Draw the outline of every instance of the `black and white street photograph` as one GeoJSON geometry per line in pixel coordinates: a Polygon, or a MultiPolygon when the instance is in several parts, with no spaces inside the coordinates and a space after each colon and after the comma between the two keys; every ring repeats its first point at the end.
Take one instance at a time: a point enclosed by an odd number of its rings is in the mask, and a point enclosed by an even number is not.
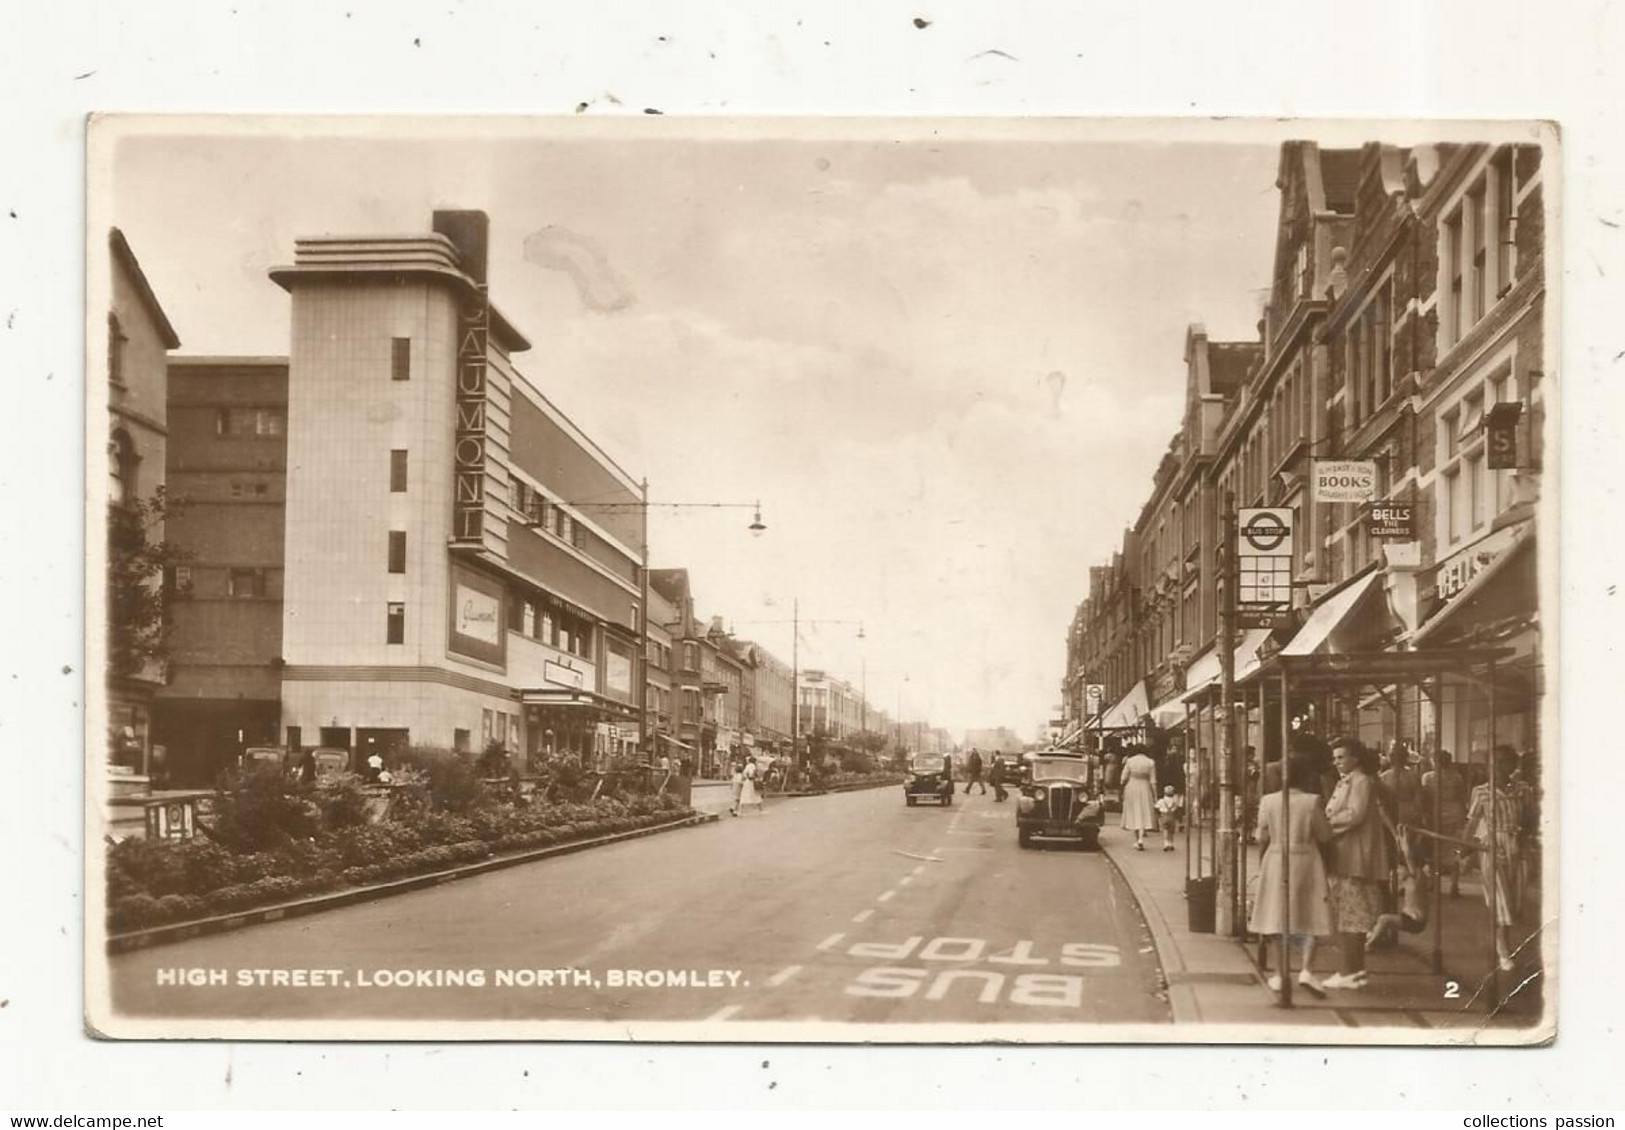
{"type": "Polygon", "coordinates": [[[1559,137],[1542,122],[645,118],[109,116],[89,124],[87,466],[89,499],[86,1022],[96,1036],[314,1039],[1531,1044],[1556,1033],[1557,511],[1559,137]]]}

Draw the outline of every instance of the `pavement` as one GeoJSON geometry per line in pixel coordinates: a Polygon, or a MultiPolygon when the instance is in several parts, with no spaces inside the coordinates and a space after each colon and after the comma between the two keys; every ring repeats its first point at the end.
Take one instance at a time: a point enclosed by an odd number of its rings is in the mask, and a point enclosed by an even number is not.
{"type": "MultiPolygon", "coordinates": [[[[898,787],[769,801],[763,809],[669,836],[629,841],[297,919],[277,921],[108,958],[114,1021],[162,1019],[171,1035],[182,1021],[475,1020],[606,1022],[614,1038],[646,1034],[639,1022],[705,1022],[711,1039],[774,1039],[774,1022],[858,1024],[872,1039],[1078,1038],[1058,1024],[1104,1024],[1125,1039],[1170,1032],[1171,1015],[1149,928],[1121,876],[1100,852],[1018,847],[1012,802],[994,803],[991,794],[959,795],[951,807],[906,807],[898,787]]],[[[473,1036],[473,1029],[443,1027],[441,1037],[473,1036]]]]}
{"type": "MultiPolygon", "coordinates": [[[[1323,1001],[1297,989],[1289,1012],[1265,984],[1259,945],[1191,929],[1186,890],[1188,848],[1185,834],[1175,836],[1176,851],[1163,852],[1160,832],[1147,837],[1147,851],[1135,852],[1131,833],[1109,826],[1102,835],[1102,846],[1139,901],[1157,948],[1175,1024],[1282,1025],[1340,1028],[1460,1031],[1468,1036],[1488,1025],[1498,1028],[1527,1027],[1539,1017],[1543,983],[1536,926],[1529,924],[1520,934],[1529,942],[1519,950],[1517,971],[1494,978],[1489,975],[1487,910],[1476,882],[1463,880],[1461,897],[1442,899],[1442,972],[1433,972],[1433,930],[1403,937],[1397,947],[1367,952],[1368,987],[1357,992],[1328,990],[1323,1001]]],[[[1339,954],[1336,945],[1327,939],[1318,947],[1311,968],[1318,978],[1337,971],[1339,954]]],[[[1257,847],[1249,849],[1249,874],[1258,874],[1257,847]]]]}

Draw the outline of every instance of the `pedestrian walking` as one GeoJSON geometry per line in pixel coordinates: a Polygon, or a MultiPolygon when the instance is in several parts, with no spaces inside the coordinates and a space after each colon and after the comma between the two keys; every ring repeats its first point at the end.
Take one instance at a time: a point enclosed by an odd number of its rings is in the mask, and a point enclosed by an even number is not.
{"type": "Polygon", "coordinates": [[[1375,760],[1356,738],[1348,737],[1333,742],[1333,759],[1340,777],[1325,811],[1332,831],[1327,862],[1328,882],[1334,924],[1339,938],[1341,969],[1323,982],[1326,988],[1357,990],[1366,987],[1365,939],[1385,909],[1385,890],[1389,875],[1388,839],[1373,774],[1375,760]]]}
{"type": "Polygon", "coordinates": [[[988,776],[994,790],[995,802],[1002,802],[1007,798],[1007,792],[1004,783],[1007,771],[1006,766],[1001,754],[995,753],[992,758],[988,776]]]}
{"type": "Polygon", "coordinates": [[[977,749],[973,748],[970,753],[966,763],[966,769],[967,777],[964,790],[965,794],[969,794],[973,784],[977,786],[982,794],[986,794],[986,785],[982,778],[983,762],[981,755],[977,749]]]}
{"type": "Polygon", "coordinates": [[[741,775],[741,789],[738,804],[739,812],[752,806],[759,815],[765,811],[759,786],[759,772],[756,760],[752,755],[746,759],[741,775]]]}
{"type": "Polygon", "coordinates": [[[1178,829],[1180,804],[1173,785],[1164,785],[1162,797],[1156,801],[1155,807],[1164,839],[1162,850],[1166,852],[1174,851],[1173,835],[1178,829]]]}
{"type": "Polygon", "coordinates": [[[1515,921],[1515,907],[1511,893],[1516,874],[1519,825],[1518,805],[1510,786],[1516,762],[1513,758],[1497,756],[1495,767],[1495,785],[1493,793],[1489,782],[1476,786],[1472,792],[1466,819],[1468,837],[1479,845],[1479,867],[1485,902],[1491,911],[1498,964],[1503,972],[1514,968],[1508,931],[1515,921]]]}
{"type": "Polygon", "coordinates": [[[1135,850],[1144,851],[1144,834],[1156,827],[1154,800],[1157,786],[1155,761],[1144,752],[1137,752],[1123,763],[1123,785],[1121,828],[1135,833],[1135,850]]]}
{"type": "Polygon", "coordinates": [[[1316,996],[1324,996],[1323,988],[1310,971],[1317,938],[1333,932],[1328,880],[1320,849],[1332,838],[1332,827],[1320,803],[1318,773],[1310,760],[1296,753],[1288,759],[1288,798],[1284,815],[1280,791],[1262,794],[1254,835],[1263,848],[1258,891],[1248,923],[1249,929],[1262,937],[1276,936],[1276,971],[1267,981],[1272,991],[1280,991],[1291,948],[1302,954],[1297,983],[1316,996]],[[1283,884],[1282,866],[1285,859],[1289,868],[1283,884]]]}
{"type": "Polygon", "coordinates": [[[737,817],[739,813],[744,782],[744,764],[736,758],[731,764],[732,803],[730,809],[731,814],[737,817]]]}
{"type": "MultiPolygon", "coordinates": [[[[1468,799],[1468,789],[1464,778],[1448,750],[1440,749],[1433,756],[1434,768],[1422,776],[1423,807],[1430,821],[1437,818],[1437,833],[1456,840],[1464,838],[1468,799]]],[[[1461,863],[1460,850],[1439,841],[1431,848],[1441,881],[1448,870],[1451,881],[1450,897],[1459,897],[1461,863]]]]}
{"type": "MultiPolygon", "coordinates": [[[[1401,742],[1395,741],[1390,749],[1387,767],[1378,775],[1389,803],[1389,814],[1394,823],[1402,828],[1424,827],[1428,825],[1428,816],[1423,807],[1424,796],[1420,771],[1412,764],[1408,748],[1401,742]]],[[[1407,838],[1405,855],[1410,858],[1409,838],[1407,838]]]]}

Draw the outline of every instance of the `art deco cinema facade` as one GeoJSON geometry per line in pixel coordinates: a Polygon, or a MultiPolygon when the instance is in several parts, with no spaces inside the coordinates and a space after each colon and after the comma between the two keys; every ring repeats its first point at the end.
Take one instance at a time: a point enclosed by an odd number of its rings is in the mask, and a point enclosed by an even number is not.
{"type": "Polygon", "coordinates": [[[270,272],[291,297],[281,711],[288,746],[332,745],[367,752],[415,745],[479,750],[493,743],[533,757],[552,751],[607,752],[637,740],[643,544],[639,486],[546,398],[512,361],[529,343],[490,301],[486,281],[487,217],[481,212],[436,211],[431,232],[411,235],[300,239],[294,264],[270,272]]]}

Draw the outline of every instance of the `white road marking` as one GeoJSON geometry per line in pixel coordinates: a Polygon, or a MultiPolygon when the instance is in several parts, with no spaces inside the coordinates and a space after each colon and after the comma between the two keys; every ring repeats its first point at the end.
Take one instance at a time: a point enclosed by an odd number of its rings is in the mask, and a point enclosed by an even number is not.
{"type": "Polygon", "coordinates": [[[913,868],[911,874],[918,875],[925,870],[923,864],[913,868]]]}
{"type": "Polygon", "coordinates": [[[902,877],[898,881],[898,885],[907,885],[913,882],[913,878],[910,874],[902,877]]]}
{"type": "Polygon", "coordinates": [[[709,1021],[725,1021],[730,1019],[741,1010],[742,1006],[737,1004],[724,1007],[714,1014],[706,1019],[709,1021]]]}
{"type": "Polygon", "coordinates": [[[844,938],[844,933],[836,933],[827,938],[815,947],[818,950],[823,951],[827,950],[839,942],[844,938]]]}
{"type": "Polygon", "coordinates": [[[896,893],[895,889],[889,890],[878,896],[877,901],[880,902],[884,902],[888,901],[894,897],[896,893]]]}
{"type": "Polygon", "coordinates": [[[781,970],[768,979],[767,984],[771,987],[778,987],[789,980],[803,968],[799,965],[791,965],[781,970]]]}
{"type": "Polygon", "coordinates": [[[867,908],[855,915],[851,921],[855,923],[861,923],[867,921],[873,914],[873,908],[867,908]]]}
{"type": "MultiPolygon", "coordinates": [[[[893,849],[893,853],[909,858],[919,860],[926,862],[942,862],[942,860],[932,855],[923,855],[899,849],[893,849]]],[[[924,868],[916,868],[917,871],[924,868]]]]}

